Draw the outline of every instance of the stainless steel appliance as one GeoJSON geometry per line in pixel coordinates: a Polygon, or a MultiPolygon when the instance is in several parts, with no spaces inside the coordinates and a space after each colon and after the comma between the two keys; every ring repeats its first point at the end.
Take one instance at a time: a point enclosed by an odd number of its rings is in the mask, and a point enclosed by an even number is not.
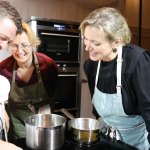
{"type": "Polygon", "coordinates": [[[79,62],[80,60],[80,52],[79,41],[80,37],[78,28],[79,26],[79,24],[74,22],[69,22],[57,20],[48,19],[37,17],[32,16],[27,22],[29,23],[41,40],[41,44],[38,49],[38,51],[44,53],[49,56],[53,58],[55,61],[74,62],[79,62]]]}
{"type": "Polygon", "coordinates": [[[59,72],[58,79],[54,95],[54,113],[61,114],[60,108],[64,108],[66,109],[76,116],[80,115],[80,101],[81,87],[80,66],[81,49],[80,46],[80,33],[78,29],[79,25],[78,23],[73,22],[69,22],[57,20],[47,19],[33,16],[27,20],[28,23],[32,28],[36,34],[41,40],[41,44],[38,48],[38,52],[44,53],[45,54],[55,60],[59,69],[59,72]]]}
{"type": "Polygon", "coordinates": [[[75,61],[75,62],[79,60],[78,46],[79,44],[79,35],[76,30],[75,30],[71,28],[76,28],[74,27],[69,25],[65,25],[61,23],[54,23],[47,26],[49,27],[48,30],[46,26],[38,25],[38,35],[40,38],[42,42],[39,48],[39,52],[45,53],[47,55],[53,58],[57,61],[75,61]]]}
{"type": "Polygon", "coordinates": [[[54,99],[54,113],[62,114],[61,112],[61,108],[65,108],[76,116],[80,115],[79,114],[80,102],[80,72],[79,63],[57,63],[57,64],[59,67],[58,82],[57,80],[56,88],[53,99],[54,99]]]}

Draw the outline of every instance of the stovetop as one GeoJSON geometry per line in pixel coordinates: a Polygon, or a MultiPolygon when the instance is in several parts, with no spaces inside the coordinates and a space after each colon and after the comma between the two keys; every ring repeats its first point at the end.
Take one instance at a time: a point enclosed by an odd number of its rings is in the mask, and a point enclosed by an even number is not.
{"type": "MultiPolygon", "coordinates": [[[[65,141],[64,146],[59,150],[137,150],[136,148],[124,143],[120,142],[121,141],[113,142],[115,141],[110,142],[109,140],[109,142],[104,139],[102,139],[96,143],[89,145],[81,145],[68,140],[65,141]]],[[[25,139],[20,139],[18,140],[17,140],[15,144],[20,147],[24,150],[33,150],[31,149],[26,146],[25,139]]]]}

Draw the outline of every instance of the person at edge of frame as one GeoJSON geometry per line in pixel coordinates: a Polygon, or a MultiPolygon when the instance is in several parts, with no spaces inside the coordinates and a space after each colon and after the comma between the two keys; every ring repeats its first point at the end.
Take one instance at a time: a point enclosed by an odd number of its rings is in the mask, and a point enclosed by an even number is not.
{"type": "MultiPolygon", "coordinates": [[[[4,50],[7,47],[8,43],[14,39],[18,33],[20,33],[22,29],[21,27],[22,19],[19,14],[17,10],[6,1],[0,1],[0,50],[4,50]]],[[[0,140],[0,149],[5,150],[22,150],[22,149],[13,144],[9,142],[5,141],[2,140],[3,122],[1,120],[0,125],[0,133],[1,131],[0,140]]],[[[4,118],[7,130],[8,132],[9,128],[9,118],[6,111],[4,109],[4,118]]],[[[0,103],[0,119],[3,120],[2,117],[3,117],[2,114],[3,110],[2,103],[0,103]]],[[[2,98],[3,101],[8,100],[6,99],[3,100],[3,98],[5,98],[9,96],[7,95],[3,95],[7,93],[0,93],[0,99],[2,98]]],[[[2,78],[1,78],[2,80],[4,79],[2,78]]],[[[0,82],[1,84],[1,80],[0,82]]],[[[0,92],[2,92],[1,90],[0,92]]]]}

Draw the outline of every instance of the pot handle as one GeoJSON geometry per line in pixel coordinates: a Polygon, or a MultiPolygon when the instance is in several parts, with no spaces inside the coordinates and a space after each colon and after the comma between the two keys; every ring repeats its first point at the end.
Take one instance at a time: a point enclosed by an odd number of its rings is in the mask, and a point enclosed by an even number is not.
{"type": "Polygon", "coordinates": [[[31,110],[34,115],[36,114],[35,107],[33,105],[29,104],[28,103],[28,108],[31,110]]]}
{"type": "Polygon", "coordinates": [[[71,113],[66,110],[67,109],[62,108],[61,111],[64,115],[65,115],[70,119],[74,119],[75,118],[71,113]]]}

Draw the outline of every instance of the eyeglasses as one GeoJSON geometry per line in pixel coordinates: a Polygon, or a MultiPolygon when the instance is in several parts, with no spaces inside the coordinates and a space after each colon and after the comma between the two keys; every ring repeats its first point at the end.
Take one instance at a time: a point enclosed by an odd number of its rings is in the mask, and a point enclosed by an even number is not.
{"type": "Polygon", "coordinates": [[[27,51],[31,46],[32,45],[20,44],[21,45],[13,44],[9,44],[9,48],[13,51],[17,51],[20,47],[23,51],[27,51]]]}

